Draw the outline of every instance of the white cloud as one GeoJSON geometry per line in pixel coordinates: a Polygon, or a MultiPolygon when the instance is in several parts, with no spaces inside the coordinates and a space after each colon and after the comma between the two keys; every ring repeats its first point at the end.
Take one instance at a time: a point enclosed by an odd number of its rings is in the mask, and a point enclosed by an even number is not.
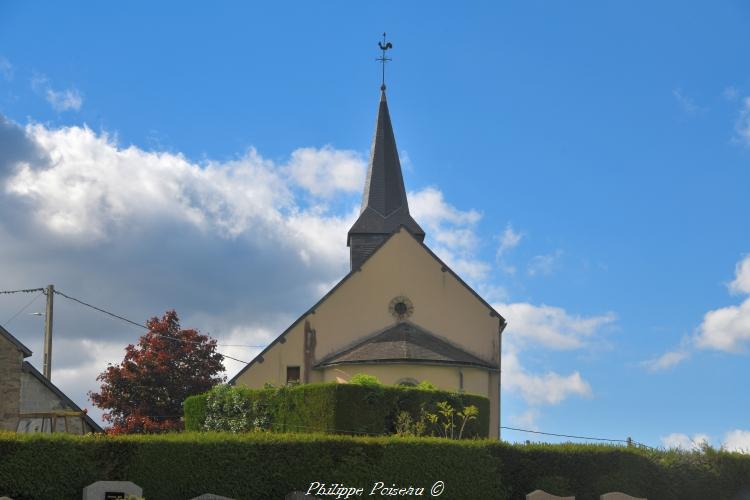
{"type": "MultiPolygon", "coordinates": [[[[0,152],[0,274],[10,289],[55,284],[62,290],[140,322],[173,307],[180,313],[183,327],[196,328],[219,339],[225,354],[249,361],[259,349],[240,346],[265,345],[347,271],[348,255],[344,236],[358,214],[360,182],[365,163],[355,153],[326,147],[297,149],[286,162],[272,162],[252,148],[236,160],[195,162],[179,154],[119,146],[112,136],[83,127],[51,128],[37,124],[22,128],[0,119],[0,130],[13,146],[0,152]]],[[[84,395],[96,386],[95,377],[108,363],[122,361],[122,349],[142,332],[60,298],[56,308],[56,349],[54,378],[81,406],[90,406],[84,395]]],[[[454,270],[496,300],[506,300],[506,291],[488,280],[490,265],[478,257],[480,212],[453,207],[435,187],[409,193],[412,213],[427,232],[429,244],[454,270]]],[[[579,347],[613,317],[577,317],[557,308],[510,304],[497,306],[511,321],[510,331],[521,348],[534,344],[558,349],[579,347]]],[[[532,373],[520,366],[517,347],[510,350],[504,380],[534,406],[558,403],[571,396],[589,396],[592,390],[580,373],[532,373]]],[[[25,315],[14,320],[14,333],[34,350],[34,363],[40,367],[41,341],[39,319],[25,315]]],[[[0,318],[9,316],[24,304],[11,297],[0,303],[0,318]]],[[[227,375],[232,376],[242,365],[228,360],[227,375]]]]}
{"type": "Polygon", "coordinates": [[[361,192],[365,175],[365,163],[359,154],[353,151],[336,150],[329,146],[320,149],[310,148],[302,148],[294,151],[288,165],[293,180],[315,196],[329,198],[339,191],[348,192],[361,192]]]}
{"type": "Polygon", "coordinates": [[[541,374],[530,374],[521,365],[517,355],[510,349],[505,349],[502,360],[504,390],[519,393],[527,403],[534,406],[545,405],[555,405],[572,396],[591,397],[592,393],[590,385],[582,377],[577,370],[567,375],[561,375],[552,371],[541,374]]]}
{"type": "Polygon", "coordinates": [[[690,352],[687,350],[676,350],[667,352],[657,358],[645,361],[640,364],[652,372],[662,371],[673,367],[686,360],[690,357],[690,352]]]}
{"type": "Polygon", "coordinates": [[[743,260],[737,263],[735,270],[735,278],[729,285],[730,291],[734,293],[741,293],[750,294],[750,253],[743,260]]]}
{"type": "Polygon", "coordinates": [[[735,124],[735,140],[747,146],[750,146],[750,97],[746,97],[742,99],[742,103],[738,118],[735,124]]]}
{"type": "Polygon", "coordinates": [[[688,451],[696,451],[700,450],[703,444],[710,444],[710,439],[708,435],[704,434],[695,434],[691,437],[686,434],[678,433],[673,433],[660,438],[663,446],[668,449],[678,449],[688,451]]]}
{"type": "MultiPolygon", "coordinates": [[[[679,348],[667,352],[657,358],[644,361],[639,364],[652,372],[662,371],[673,367],[690,358],[692,349],[710,349],[735,353],[743,352],[750,338],[750,297],[740,304],[724,307],[709,311],[705,314],[701,324],[692,338],[683,340],[679,348]]],[[[727,285],[731,293],[750,293],[750,254],[736,264],[734,280],[727,285]]]]}
{"type": "Polygon", "coordinates": [[[737,88],[733,86],[729,86],[724,89],[724,90],[722,94],[725,99],[731,101],[735,100],[739,95],[739,92],[737,88]]]}
{"type": "Polygon", "coordinates": [[[736,429],[726,433],[723,441],[722,448],[729,451],[745,453],[750,453],[750,431],[736,429]]]}
{"type": "MultiPolygon", "coordinates": [[[[750,339],[750,297],[738,305],[729,306],[709,311],[705,314],[694,341],[696,346],[700,348],[717,350],[729,352],[740,352],[744,350],[746,344],[750,339]]],[[[750,293],[750,254],[735,265],[735,279],[727,286],[732,293],[750,293]]]]}
{"type": "Polygon", "coordinates": [[[684,95],[681,89],[674,89],[672,93],[677,102],[683,111],[688,114],[694,114],[703,110],[704,109],[697,105],[693,99],[688,97],[684,95]]]}
{"type": "Polygon", "coordinates": [[[59,90],[52,87],[49,78],[44,75],[38,74],[32,77],[31,82],[32,89],[37,92],[42,94],[55,111],[59,112],[72,110],[79,111],[83,104],[83,97],[79,90],[72,88],[59,90]]]}
{"type": "Polygon", "coordinates": [[[740,352],[744,350],[746,344],[750,339],[750,297],[738,306],[728,306],[707,312],[700,327],[695,342],[698,348],[719,350],[729,352],[740,352]]]}
{"type": "Polygon", "coordinates": [[[12,65],[8,59],[0,55],[0,77],[7,81],[12,81],[14,74],[14,69],[12,65]]]}
{"type": "Polygon", "coordinates": [[[80,92],[76,89],[55,90],[50,88],[46,92],[46,98],[55,111],[65,111],[72,110],[79,111],[83,103],[83,98],[80,92]]]}
{"type": "Polygon", "coordinates": [[[528,265],[527,272],[529,276],[548,275],[552,274],[556,268],[559,261],[563,253],[562,250],[559,249],[551,254],[534,256],[530,261],[528,265]]]}
{"type": "Polygon", "coordinates": [[[562,308],[544,305],[538,306],[528,303],[514,303],[510,304],[499,304],[495,306],[508,321],[507,335],[517,345],[536,345],[559,350],[578,349],[584,347],[587,340],[600,331],[602,327],[614,322],[616,318],[614,314],[610,312],[602,315],[586,317],[570,314],[562,308]]]}
{"type": "Polygon", "coordinates": [[[488,277],[491,267],[488,263],[476,257],[479,239],[476,233],[476,225],[481,218],[481,214],[474,210],[462,211],[446,202],[441,192],[435,188],[429,187],[417,192],[408,193],[410,210],[413,216],[425,230],[433,251],[461,276],[477,285],[488,277]]]}
{"type": "Polygon", "coordinates": [[[561,308],[542,305],[538,306],[527,303],[494,304],[494,306],[509,322],[504,334],[502,362],[504,390],[519,394],[534,411],[537,406],[558,404],[566,399],[574,396],[587,398],[592,396],[591,386],[577,370],[563,375],[551,370],[542,373],[532,373],[522,366],[521,357],[522,351],[543,349],[566,350],[584,348],[605,326],[615,321],[614,313],[588,317],[573,315],[561,308]]]}
{"type": "Polygon", "coordinates": [[[520,232],[514,231],[513,227],[509,224],[508,224],[500,237],[500,244],[497,251],[497,256],[499,257],[507,251],[516,247],[521,241],[523,236],[520,232]]]}
{"type": "Polygon", "coordinates": [[[511,415],[507,418],[512,426],[528,430],[538,431],[537,421],[541,413],[537,409],[531,408],[519,414],[515,415],[511,415]]]}

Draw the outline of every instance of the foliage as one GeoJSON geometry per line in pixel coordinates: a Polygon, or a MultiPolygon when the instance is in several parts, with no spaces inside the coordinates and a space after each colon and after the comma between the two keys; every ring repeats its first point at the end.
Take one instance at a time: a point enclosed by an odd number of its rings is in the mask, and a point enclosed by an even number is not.
{"type": "Polygon", "coordinates": [[[426,487],[425,496],[436,481],[444,481],[446,489],[441,497],[460,500],[482,498],[516,500],[539,487],[558,495],[573,495],[580,500],[593,500],[608,491],[623,491],[633,496],[664,500],[727,500],[741,498],[750,490],[750,456],[707,448],[700,452],[663,451],[605,445],[558,444],[511,445],[490,440],[450,440],[431,438],[387,437],[362,437],[260,432],[237,434],[215,432],[125,436],[45,434],[26,435],[0,432],[0,494],[19,500],[79,498],[82,488],[98,480],[131,480],[143,488],[146,499],[192,498],[208,491],[232,498],[255,499],[282,498],[293,490],[306,490],[313,481],[344,484],[367,488],[375,482],[426,487]]]}
{"type": "Polygon", "coordinates": [[[378,378],[374,376],[362,373],[358,373],[350,378],[349,383],[351,384],[367,386],[381,386],[382,384],[378,378]]]}
{"type": "Polygon", "coordinates": [[[89,396],[94,404],[106,411],[103,418],[113,425],[107,431],[113,433],[155,433],[182,429],[182,403],[188,396],[204,392],[225,379],[217,375],[223,371],[223,356],[216,351],[216,341],[191,329],[181,330],[176,311],[166,311],[161,319],[154,317],[147,322],[149,332],[142,336],[137,345],[127,345],[124,360],[118,365],[110,364],[96,379],[102,383],[99,393],[90,392],[89,396]]]}
{"type": "Polygon", "coordinates": [[[327,383],[323,384],[306,384],[290,387],[255,389],[219,386],[205,394],[188,398],[185,403],[185,425],[188,430],[227,430],[237,432],[253,430],[363,434],[439,435],[438,429],[427,426],[428,412],[437,411],[438,403],[444,402],[452,408],[459,408],[464,412],[477,412],[463,420],[459,429],[448,429],[454,437],[487,437],[489,430],[489,400],[481,396],[437,391],[424,391],[413,387],[327,383]],[[410,421],[405,420],[403,413],[409,414],[410,421]],[[257,425],[257,417],[262,425],[257,425]],[[478,410],[469,410],[473,406],[478,410]]]}
{"type": "Polygon", "coordinates": [[[430,382],[426,380],[423,380],[417,384],[416,388],[423,390],[438,390],[438,389],[435,385],[430,382]]]}

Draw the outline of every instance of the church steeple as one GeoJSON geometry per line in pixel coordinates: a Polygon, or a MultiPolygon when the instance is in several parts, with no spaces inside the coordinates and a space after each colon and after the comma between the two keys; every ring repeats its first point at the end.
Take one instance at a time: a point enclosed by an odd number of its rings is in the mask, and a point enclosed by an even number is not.
{"type": "Polygon", "coordinates": [[[388,108],[384,85],[381,89],[381,96],[365,186],[360,216],[349,231],[347,244],[350,248],[350,260],[352,270],[357,267],[393,232],[403,225],[422,241],[426,234],[410,215],[396,143],[388,108]]]}

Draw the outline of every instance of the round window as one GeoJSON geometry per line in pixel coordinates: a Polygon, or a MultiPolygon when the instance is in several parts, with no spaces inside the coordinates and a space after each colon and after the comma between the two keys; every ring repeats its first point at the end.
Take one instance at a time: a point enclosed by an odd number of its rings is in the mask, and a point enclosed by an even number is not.
{"type": "Polygon", "coordinates": [[[410,299],[404,296],[397,296],[390,301],[389,307],[389,311],[396,319],[401,320],[406,319],[411,316],[414,310],[414,307],[410,299]]]}

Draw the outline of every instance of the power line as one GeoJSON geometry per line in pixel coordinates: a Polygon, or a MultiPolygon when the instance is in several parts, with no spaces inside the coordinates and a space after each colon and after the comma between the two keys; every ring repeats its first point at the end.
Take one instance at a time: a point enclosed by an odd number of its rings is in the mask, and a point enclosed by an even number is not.
{"type": "Polygon", "coordinates": [[[55,290],[54,293],[62,296],[68,299],[76,302],[80,304],[93,309],[110,316],[121,320],[141,328],[148,330],[148,327],[144,325],[110,312],[93,305],[85,302],[73,297],[67,295],[63,293],[58,290],[55,290]]]}
{"type": "Polygon", "coordinates": [[[44,291],[44,288],[34,288],[30,289],[26,289],[10,290],[0,291],[0,294],[5,294],[26,293],[30,293],[44,291]]]}
{"type": "Polygon", "coordinates": [[[652,448],[644,444],[635,441],[631,439],[616,439],[595,437],[581,436],[562,434],[545,432],[533,430],[504,426],[500,426],[501,429],[504,429],[517,431],[531,433],[561,437],[599,441],[620,442],[630,444],[636,444],[648,448],[652,448]]]}
{"type": "Polygon", "coordinates": [[[41,292],[35,295],[32,299],[32,300],[27,303],[1,325],[6,326],[35,302],[42,294],[41,292]]]}
{"type": "MultiPolygon", "coordinates": [[[[202,344],[202,342],[176,338],[161,334],[152,331],[146,326],[124,317],[108,311],[61,292],[58,290],[54,290],[54,293],[68,299],[107,315],[143,329],[149,331],[152,335],[168,339],[179,342],[197,344],[202,344]]],[[[247,364],[248,362],[228,355],[223,353],[219,353],[225,358],[247,364]]],[[[264,346],[246,346],[244,347],[261,348],[264,346]]],[[[215,344],[218,346],[226,346],[222,344],[215,344]]]]}

